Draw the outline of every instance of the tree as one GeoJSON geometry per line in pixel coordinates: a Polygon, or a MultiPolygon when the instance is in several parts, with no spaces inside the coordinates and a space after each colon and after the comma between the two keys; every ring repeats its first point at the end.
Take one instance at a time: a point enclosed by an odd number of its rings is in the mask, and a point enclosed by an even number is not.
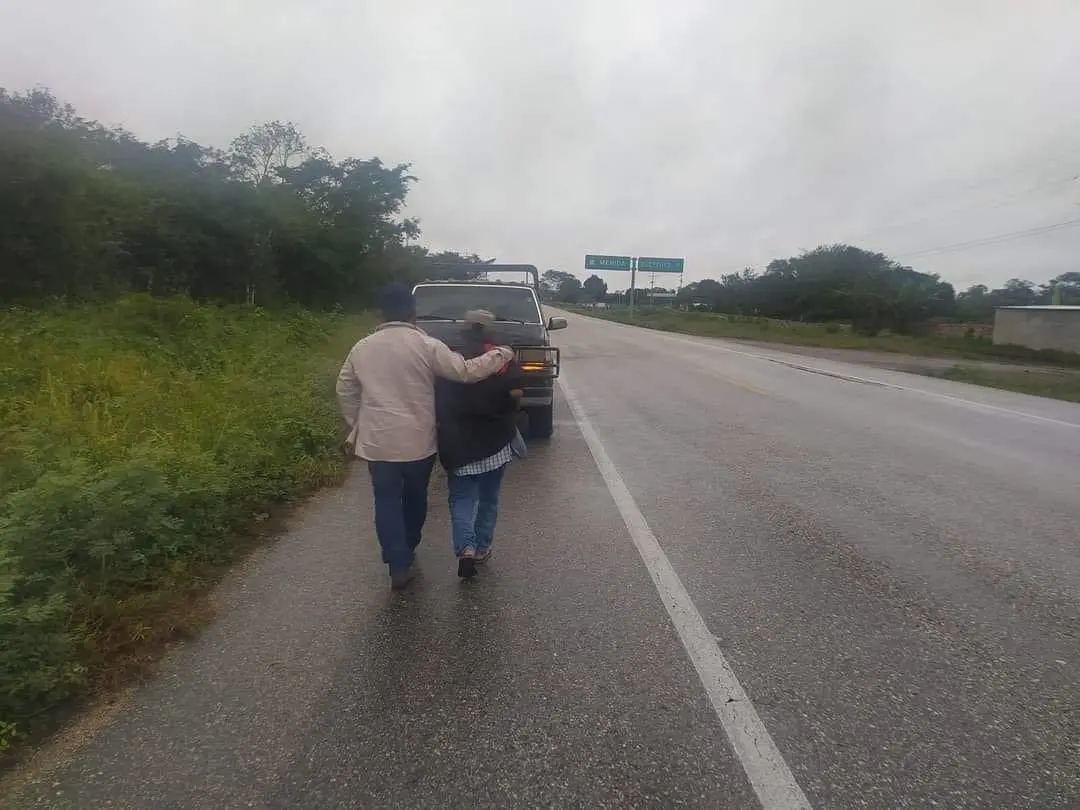
{"type": "Polygon", "coordinates": [[[1001,288],[990,289],[983,285],[975,285],[956,296],[956,313],[961,320],[971,322],[991,322],[996,308],[1007,306],[1027,306],[1052,303],[1055,293],[1053,288],[1057,287],[1063,303],[1080,303],[1080,285],[1075,284],[1080,278],[1080,273],[1065,273],[1053,279],[1038,290],[1032,282],[1016,278],[1010,279],[1001,288]]]}
{"type": "Polygon", "coordinates": [[[571,284],[577,278],[574,274],[558,270],[550,269],[541,274],[540,283],[542,291],[549,293],[556,293],[562,285],[567,283],[571,284]]]}
{"type": "MultiPolygon", "coordinates": [[[[481,278],[488,260],[452,251],[433,252],[413,243],[420,235],[419,221],[404,216],[406,199],[416,179],[406,163],[387,165],[376,157],[336,159],[308,142],[295,123],[272,121],[249,128],[223,151],[180,136],[147,144],[126,130],[84,119],[44,89],[12,94],[0,88],[0,302],[36,303],[50,298],[87,299],[136,290],[158,295],[185,293],[197,299],[270,305],[291,302],[318,307],[368,305],[375,287],[388,279],[481,278]]],[[[843,321],[870,335],[884,329],[910,333],[931,318],[946,317],[989,322],[996,307],[1049,303],[1080,304],[1080,271],[1062,273],[1041,287],[1017,277],[994,289],[978,284],[959,294],[939,278],[896,263],[883,254],[848,245],[824,245],[799,255],[775,259],[759,272],[751,268],[688,284],[678,292],[677,303],[727,313],[811,321],[843,321]]],[[[607,285],[596,275],[582,283],[573,273],[550,269],[540,279],[545,299],[559,301],[602,300],[607,285]]]]}
{"type": "Polygon", "coordinates": [[[724,291],[722,284],[714,279],[706,279],[701,281],[688,283],[682,287],[676,297],[676,301],[680,306],[689,307],[701,306],[716,311],[722,311],[720,304],[724,291]]]}
{"type": "Polygon", "coordinates": [[[474,253],[464,254],[457,251],[444,250],[436,253],[425,253],[424,260],[421,265],[422,277],[426,279],[472,280],[484,278],[486,273],[486,266],[494,263],[495,259],[484,259],[474,253]]]}
{"type": "Polygon", "coordinates": [[[254,127],[242,135],[235,138],[230,146],[228,156],[231,167],[239,178],[257,185],[281,180],[283,172],[302,159],[313,156],[305,137],[292,122],[271,121],[254,127]]]}
{"type": "Polygon", "coordinates": [[[549,269],[542,274],[540,278],[541,294],[548,300],[571,303],[579,301],[582,296],[582,282],[576,275],[563,271],[549,269]]]}
{"type": "Polygon", "coordinates": [[[995,306],[1029,306],[1039,303],[1040,296],[1032,282],[1018,278],[1014,278],[1007,281],[1002,289],[995,291],[995,306]]]}
{"type": "Polygon", "coordinates": [[[594,274],[588,277],[582,284],[582,288],[585,299],[593,301],[600,301],[604,299],[607,293],[607,284],[598,276],[594,274]]]}
{"type": "Polygon", "coordinates": [[[1058,305],[1080,305],[1080,272],[1074,271],[1068,271],[1050,280],[1041,292],[1040,298],[1048,298],[1058,305]]]}
{"type": "Polygon", "coordinates": [[[989,319],[993,312],[993,307],[989,300],[990,289],[985,285],[980,284],[971,286],[965,291],[957,295],[957,313],[962,321],[971,322],[981,322],[989,319]]]}
{"type": "Polygon", "coordinates": [[[334,160],[323,150],[310,147],[294,123],[272,122],[251,128],[225,152],[179,137],[148,144],[126,131],[85,120],[43,89],[21,94],[0,92],[0,301],[32,303],[52,297],[93,298],[135,289],[157,295],[186,293],[198,299],[267,304],[292,301],[311,306],[365,305],[375,286],[402,270],[414,270],[426,254],[406,247],[420,233],[417,221],[401,216],[413,178],[407,164],[385,165],[378,158],[334,160]]]}
{"type": "Polygon", "coordinates": [[[582,282],[575,276],[561,282],[556,294],[556,300],[561,302],[572,303],[578,302],[582,296],[582,282]]]}
{"type": "Polygon", "coordinates": [[[803,321],[846,321],[865,334],[874,334],[886,328],[899,332],[912,332],[926,319],[954,313],[956,307],[955,290],[937,277],[899,265],[881,254],[846,245],[826,245],[796,256],[772,260],[761,274],[748,267],[739,272],[723,275],[719,281],[711,279],[689,283],[678,294],[676,300],[681,306],[705,306],[713,311],[803,321]]]}

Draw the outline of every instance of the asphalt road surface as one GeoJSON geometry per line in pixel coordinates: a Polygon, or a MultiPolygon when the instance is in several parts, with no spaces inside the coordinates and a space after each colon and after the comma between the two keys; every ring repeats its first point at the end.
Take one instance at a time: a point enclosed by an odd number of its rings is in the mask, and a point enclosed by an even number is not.
{"type": "Polygon", "coordinates": [[[505,487],[495,558],[474,584],[458,583],[450,554],[443,482],[436,480],[419,578],[408,593],[391,594],[372,534],[368,485],[359,466],[346,487],[321,494],[297,514],[287,535],[259,554],[222,590],[223,616],[203,637],[171,656],[161,675],[6,806],[94,808],[603,808],[1080,808],[1080,406],[716,341],[659,334],[573,316],[562,334],[564,377],[555,438],[513,466],[505,487]]]}

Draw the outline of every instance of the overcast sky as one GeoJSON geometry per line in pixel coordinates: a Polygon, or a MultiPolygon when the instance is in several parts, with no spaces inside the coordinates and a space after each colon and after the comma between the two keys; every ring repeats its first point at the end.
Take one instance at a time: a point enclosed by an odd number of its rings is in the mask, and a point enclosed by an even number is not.
{"type": "MultiPolygon", "coordinates": [[[[963,287],[1021,276],[1040,281],[1080,265],[1080,0],[1016,0],[456,0],[0,0],[0,85],[15,90],[44,84],[87,117],[125,126],[147,140],[180,134],[221,147],[254,122],[288,119],[337,157],[357,156],[412,163],[419,179],[408,212],[421,218],[425,244],[581,273],[584,252],[687,257],[687,281],[753,266],[827,242],[846,241],[884,252],[963,287]],[[1011,233],[996,243],[944,251],[937,249],[1011,233]],[[1073,221],[1072,225],[1018,239],[1016,233],[1073,221]]],[[[609,272],[613,288],[626,281],[609,272]]]]}

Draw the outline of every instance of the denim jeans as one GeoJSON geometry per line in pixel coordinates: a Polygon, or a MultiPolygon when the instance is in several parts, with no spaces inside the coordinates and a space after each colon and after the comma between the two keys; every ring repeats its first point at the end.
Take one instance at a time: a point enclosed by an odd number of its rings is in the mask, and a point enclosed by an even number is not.
{"type": "Polygon", "coordinates": [[[491,548],[498,514],[498,502],[500,490],[506,467],[504,466],[492,471],[476,475],[459,476],[452,473],[448,475],[449,503],[451,516],[454,555],[460,555],[467,547],[481,553],[491,548]]]}
{"type": "Polygon", "coordinates": [[[403,572],[413,564],[415,550],[421,540],[422,530],[427,517],[429,483],[435,460],[434,456],[417,461],[401,462],[377,461],[368,463],[373,489],[376,533],[382,550],[382,559],[389,566],[391,575],[403,572]]]}

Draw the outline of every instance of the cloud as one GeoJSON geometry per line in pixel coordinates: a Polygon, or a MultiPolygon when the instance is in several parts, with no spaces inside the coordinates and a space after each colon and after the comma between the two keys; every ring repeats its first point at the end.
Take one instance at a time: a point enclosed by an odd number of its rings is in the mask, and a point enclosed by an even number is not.
{"type": "Polygon", "coordinates": [[[535,3],[475,0],[467,4],[320,0],[168,0],[26,3],[4,0],[0,74],[12,89],[45,84],[85,114],[153,138],[183,134],[221,146],[253,123],[276,118],[295,120],[311,139],[334,153],[412,162],[421,181],[409,203],[430,244],[579,272],[584,252],[686,256],[689,280],[754,265],[825,242],[848,241],[903,257],[960,285],[1025,276],[1040,281],[1076,266],[1080,227],[961,250],[927,251],[1080,217],[1080,147],[1072,89],[1080,64],[1080,5],[1070,0],[1034,0],[1022,13],[1012,0],[889,3],[854,0],[588,0],[535,3]]]}

